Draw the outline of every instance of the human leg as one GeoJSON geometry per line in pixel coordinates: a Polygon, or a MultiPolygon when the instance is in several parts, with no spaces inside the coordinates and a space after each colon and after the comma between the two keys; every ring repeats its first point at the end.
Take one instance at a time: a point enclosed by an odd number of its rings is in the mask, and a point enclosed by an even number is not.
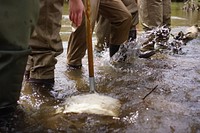
{"type": "Polygon", "coordinates": [[[131,20],[132,16],[131,15],[125,6],[122,2],[121,0],[108,0],[110,1],[105,0],[101,0],[100,2],[99,9],[99,14],[100,14],[104,17],[110,21],[111,25],[110,43],[110,57],[112,57],[118,50],[120,45],[124,43],[124,42],[128,40],[128,36],[131,24],[131,20]]]}
{"type": "Polygon", "coordinates": [[[108,46],[110,42],[109,43],[110,39],[110,30],[111,26],[109,21],[107,20],[109,19],[106,19],[102,16],[100,14],[97,20],[96,30],[97,44],[96,43],[95,48],[97,51],[101,51],[105,49],[103,48],[108,46]]]}
{"type": "MultiPolygon", "coordinates": [[[[97,46],[96,44],[97,49],[101,49],[104,47],[102,46],[111,42],[109,42],[110,36],[110,30],[111,26],[109,21],[100,15],[98,16],[100,16],[97,21],[96,31],[97,41],[97,46]]],[[[130,28],[128,40],[131,41],[135,39],[136,37],[136,25],[139,23],[138,8],[136,1],[132,0],[122,0],[123,3],[131,14],[132,15],[131,26],[130,28]]]]}
{"type": "Polygon", "coordinates": [[[0,27],[0,74],[0,86],[1,84],[0,91],[0,116],[8,114],[15,110],[20,94],[24,72],[27,60],[30,50],[28,46],[28,40],[30,36],[32,29],[36,23],[38,12],[39,5],[37,0],[30,0],[18,1],[9,0],[5,1],[0,1],[0,20],[1,18],[0,27]]]}
{"type": "Polygon", "coordinates": [[[144,30],[149,30],[158,26],[162,25],[163,21],[162,8],[163,10],[162,5],[162,0],[144,0],[140,1],[140,11],[141,21],[144,28],[144,30]]]}
{"type": "Polygon", "coordinates": [[[163,25],[165,25],[169,27],[171,24],[171,0],[163,0],[163,25]]]}
{"type": "Polygon", "coordinates": [[[131,28],[130,28],[128,40],[130,41],[134,41],[132,40],[136,39],[137,35],[136,25],[139,23],[138,6],[136,2],[136,0],[122,0],[122,1],[127,8],[130,13],[131,13],[132,17],[131,24],[131,28]]]}
{"type": "MultiPolygon", "coordinates": [[[[86,41],[86,31],[85,22],[85,18],[84,16],[81,26],[78,27],[75,31],[71,33],[68,44],[67,53],[67,65],[74,67],[80,68],[80,67],[82,64],[82,59],[85,55],[85,53],[87,48],[86,41]]],[[[96,1],[91,0],[91,15],[92,29],[94,29],[94,27],[96,20],[98,12],[99,6],[99,0],[94,0],[96,1]]]]}
{"type": "Polygon", "coordinates": [[[29,57],[29,59],[27,65],[27,70],[25,71],[30,71],[30,77],[29,82],[41,82],[53,84],[54,82],[54,71],[57,61],[56,57],[62,53],[63,52],[62,41],[59,33],[61,28],[62,11],[63,7],[64,0],[40,0],[40,12],[38,21],[32,36],[29,42],[30,47],[31,45],[32,52],[29,57]]]}

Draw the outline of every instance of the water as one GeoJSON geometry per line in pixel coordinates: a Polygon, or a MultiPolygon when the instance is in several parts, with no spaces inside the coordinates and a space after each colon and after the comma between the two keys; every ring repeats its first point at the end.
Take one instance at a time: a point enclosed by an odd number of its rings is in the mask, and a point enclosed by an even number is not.
{"type": "Polygon", "coordinates": [[[172,12],[171,17],[172,15],[172,22],[171,20],[172,26],[191,26],[196,24],[200,25],[200,18],[199,11],[191,11],[191,10],[189,11],[181,10],[182,6],[183,8],[183,3],[182,2],[178,3],[172,3],[171,9],[172,7],[172,12]]]}
{"type": "MultiPolygon", "coordinates": [[[[61,33],[63,40],[63,45],[65,49],[62,55],[58,56],[58,61],[55,72],[55,85],[52,91],[49,91],[45,89],[39,90],[35,87],[25,84],[24,85],[20,101],[20,104],[24,106],[24,110],[23,117],[19,114],[13,125],[11,124],[9,128],[10,132],[49,133],[81,132],[94,133],[105,133],[109,132],[124,133],[200,133],[200,78],[200,64],[199,60],[200,56],[200,37],[189,42],[183,49],[184,55],[179,55],[158,54],[150,59],[135,58],[132,62],[119,67],[112,66],[109,62],[108,50],[107,50],[99,56],[98,54],[94,53],[94,58],[95,76],[97,91],[101,94],[119,99],[122,104],[119,117],[102,116],[89,114],[65,114],[56,111],[58,110],[67,97],[87,93],[89,90],[89,86],[87,62],[87,54],[83,60],[83,68],[76,72],[72,72],[66,71],[66,49],[68,36],[71,30],[70,23],[67,18],[67,8],[65,8],[62,24],[63,25],[61,33]],[[142,99],[156,86],[157,88],[143,100],[142,99]]],[[[187,12],[180,9],[183,4],[181,3],[172,3],[172,33],[177,33],[195,24],[200,24],[199,12],[187,12]]],[[[138,25],[139,36],[143,32],[141,26],[138,25]]],[[[96,40],[94,36],[93,41],[95,44],[96,40]]]]}

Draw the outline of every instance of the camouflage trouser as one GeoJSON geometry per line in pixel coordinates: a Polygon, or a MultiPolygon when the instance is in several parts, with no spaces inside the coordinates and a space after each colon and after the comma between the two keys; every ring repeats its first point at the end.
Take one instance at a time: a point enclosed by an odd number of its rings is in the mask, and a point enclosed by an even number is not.
{"type": "Polygon", "coordinates": [[[25,0],[21,1],[17,0],[0,0],[0,56],[0,110],[0,114],[6,110],[3,109],[15,107],[19,98],[22,85],[22,82],[28,55],[30,52],[28,45],[28,41],[30,37],[31,31],[36,23],[38,15],[39,8],[39,4],[37,0],[25,0]]]}
{"type": "MultiPolygon", "coordinates": [[[[98,13],[106,18],[111,22],[112,22],[111,29],[111,36],[110,34],[112,44],[121,44],[127,40],[131,24],[131,17],[132,17],[130,13],[122,2],[121,0],[91,0],[92,23],[93,30],[94,28],[95,23],[98,13]]],[[[83,20],[81,26],[77,28],[75,32],[73,32],[70,36],[67,52],[67,63],[71,65],[82,65],[81,61],[85,54],[86,50],[86,33],[85,20],[83,20]]]]}
{"type": "Polygon", "coordinates": [[[171,0],[139,0],[139,11],[142,25],[144,26],[144,29],[151,29],[155,27],[165,25],[170,26],[171,24],[171,0]]]}
{"type": "MultiPolygon", "coordinates": [[[[107,44],[109,44],[110,39],[109,39],[111,30],[110,32],[111,25],[108,19],[105,19],[103,16],[99,15],[97,21],[96,31],[97,43],[95,47],[101,49],[105,46],[102,45],[107,44]]],[[[135,0],[122,0],[122,1],[132,15],[131,27],[130,30],[135,30],[136,28],[136,26],[139,22],[138,12],[138,8],[137,4],[135,0]]]]}
{"type": "Polygon", "coordinates": [[[64,0],[40,0],[40,10],[39,19],[32,36],[31,37],[29,44],[31,46],[32,52],[29,57],[26,69],[26,71],[30,71],[30,78],[41,79],[49,79],[54,78],[54,73],[55,65],[57,61],[55,57],[61,54],[63,51],[62,41],[59,33],[61,28],[62,11],[63,7],[64,0]]]}

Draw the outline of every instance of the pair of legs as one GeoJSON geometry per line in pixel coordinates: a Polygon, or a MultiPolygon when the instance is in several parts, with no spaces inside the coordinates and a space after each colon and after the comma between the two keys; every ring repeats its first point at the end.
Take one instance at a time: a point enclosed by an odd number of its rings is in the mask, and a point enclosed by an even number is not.
{"type": "Polygon", "coordinates": [[[30,50],[28,45],[28,41],[30,37],[31,32],[36,22],[38,15],[39,8],[39,4],[37,0],[29,0],[17,1],[9,0],[5,1],[1,0],[0,3],[0,45],[0,86],[1,84],[0,91],[0,115],[8,114],[16,109],[17,101],[19,99],[22,83],[24,73],[27,60],[30,50]]]}
{"type": "MultiPolygon", "coordinates": [[[[105,18],[108,19],[111,24],[110,45],[114,47],[109,51],[116,52],[117,52],[117,48],[116,50],[115,47],[118,47],[126,41],[127,41],[131,25],[132,14],[131,16],[131,14],[121,0],[94,0],[96,1],[91,0],[91,12],[92,28],[94,29],[95,24],[97,17],[98,13],[99,14],[105,18]]],[[[68,45],[67,54],[67,64],[70,66],[77,67],[82,65],[82,59],[85,55],[86,50],[87,46],[86,41],[86,33],[85,20],[83,20],[81,26],[77,28],[74,32],[71,33],[68,45]]]]}
{"type": "Polygon", "coordinates": [[[54,82],[54,71],[57,61],[56,57],[62,53],[63,51],[62,41],[59,33],[61,28],[62,11],[63,9],[64,0],[40,0],[40,7],[39,18],[37,24],[29,42],[29,44],[31,47],[32,51],[30,55],[29,56],[26,69],[26,73],[28,81],[33,82],[43,82],[49,84],[53,84],[54,82]]]}
{"type": "Polygon", "coordinates": [[[139,9],[142,25],[143,25],[145,30],[148,30],[154,28],[158,26],[167,25],[165,26],[170,26],[171,24],[171,0],[141,0],[143,1],[139,1],[140,9],[139,9]]]}
{"type": "MultiPolygon", "coordinates": [[[[96,31],[97,43],[95,46],[95,47],[97,51],[101,51],[105,48],[104,47],[109,45],[110,41],[110,33],[111,25],[108,19],[105,18],[101,15],[99,15],[97,21],[96,31]]],[[[131,25],[129,33],[129,38],[127,39],[131,41],[134,40],[136,37],[136,26],[139,22],[138,12],[138,8],[137,4],[135,0],[122,0],[122,1],[128,10],[131,14],[132,16],[131,25]]]]}

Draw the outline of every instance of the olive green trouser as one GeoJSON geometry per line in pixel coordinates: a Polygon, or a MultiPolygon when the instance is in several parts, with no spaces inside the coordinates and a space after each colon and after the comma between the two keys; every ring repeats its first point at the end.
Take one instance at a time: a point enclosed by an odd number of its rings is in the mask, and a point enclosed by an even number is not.
{"type": "MultiPolygon", "coordinates": [[[[91,0],[92,26],[93,30],[94,29],[95,23],[98,13],[109,20],[112,23],[111,28],[111,34],[110,36],[111,40],[111,44],[119,45],[125,42],[128,38],[128,36],[131,24],[131,20],[132,16],[131,15],[121,0],[91,0]]],[[[81,26],[76,29],[76,31],[71,33],[68,45],[67,52],[67,64],[74,65],[82,65],[81,61],[85,54],[87,46],[86,45],[86,35],[85,20],[83,20],[81,26]]]]}
{"type": "MultiPolygon", "coordinates": [[[[99,15],[98,18],[96,28],[97,45],[99,46],[96,47],[103,47],[101,46],[100,45],[106,44],[104,43],[109,44],[110,42],[110,38],[109,40],[110,32],[111,32],[110,29],[111,24],[110,23],[107,18],[106,20],[103,16],[99,15]]],[[[135,30],[137,24],[139,23],[138,8],[137,4],[135,0],[122,0],[122,1],[132,15],[131,27],[130,30],[135,30]]]]}
{"type": "Polygon", "coordinates": [[[140,13],[141,22],[144,27],[144,29],[151,29],[155,27],[165,25],[170,26],[171,24],[171,0],[140,0],[139,3],[140,7],[139,11],[140,13]]]}
{"type": "Polygon", "coordinates": [[[63,6],[64,0],[40,0],[40,9],[39,18],[36,26],[32,36],[31,37],[29,44],[31,46],[32,52],[29,57],[28,60],[27,64],[26,71],[30,71],[30,78],[39,79],[50,79],[54,78],[54,74],[55,64],[57,63],[56,56],[60,55],[63,51],[62,41],[59,33],[61,28],[61,23],[63,6]]]}
{"type": "Polygon", "coordinates": [[[39,4],[37,0],[0,0],[0,56],[0,113],[3,109],[15,107],[19,98],[22,85],[22,82],[28,55],[30,52],[28,45],[28,40],[30,37],[31,31],[35,24],[38,16],[39,4]]]}

